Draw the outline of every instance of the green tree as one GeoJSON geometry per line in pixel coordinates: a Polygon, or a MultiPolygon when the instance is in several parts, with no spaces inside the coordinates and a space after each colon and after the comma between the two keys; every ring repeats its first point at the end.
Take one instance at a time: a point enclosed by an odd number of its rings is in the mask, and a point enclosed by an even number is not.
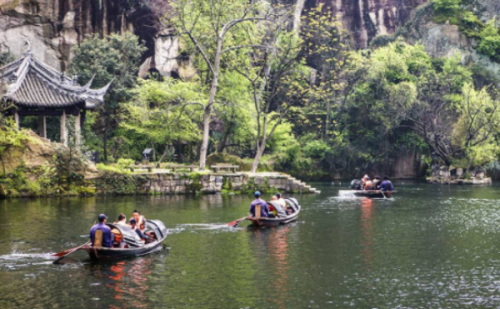
{"type": "Polygon", "coordinates": [[[498,29],[495,25],[497,21],[494,19],[487,23],[486,27],[480,32],[480,41],[477,50],[483,54],[489,57],[495,61],[500,62],[500,34],[498,29]]]}
{"type": "Polygon", "coordinates": [[[306,58],[307,64],[317,71],[316,81],[312,83],[310,108],[325,115],[322,127],[322,134],[325,140],[331,135],[331,128],[334,109],[340,106],[341,90],[346,87],[345,78],[345,68],[349,49],[347,33],[343,29],[341,22],[334,16],[330,8],[325,8],[323,4],[320,4],[306,13],[302,18],[302,26],[300,30],[300,36],[304,40],[303,49],[306,58]]]}
{"type": "Polygon", "coordinates": [[[456,13],[460,8],[461,2],[461,0],[433,0],[432,2],[434,6],[434,8],[438,11],[440,11],[451,15],[452,14],[456,13]]]}
{"type": "Polygon", "coordinates": [[[494,161],[498,154],[500,149],[495,139],[500,130],[500,113],[498,100],[492,99],[486,88],[476,91],[471,83],[466,83],[463,88],[461,100],[455,105],[458,113],[458,121],[453,125],[452,139],[452,143],[460,147],[465,164],[463,167],[467,168],[481,166],[487,163],[494,161]]]}
{"type": "Polygon", "coordinates": [[[78,76],[80,82],[84,83],[94,78],[92,85],[95,87],[102,87],[111,82],[112,83],[105,98],[105,103],[97,107],[98,115],[93,127],[97,135],[101,137],[103,144],[103,152],[104,160],[108,160],[108,140],[113,137],[114,131],[117,127],[120,121],[119,115],[121,110],[122,103],[128,102],[131,97],[130,91],[136,84],[136,76],[140,63],[141,56],[145,49],[138,41],[137,37],[129,32],[122,35],[113,34],[105,38],[101,38],[97,35],[93,35],[86,37],[84,41],[74,49],[74,56],[70,64],[70,71],[78,76]]]}
{"type": "Polygon", "coordinates": [[[220,78],[225,72],[224,68],[230,65],[228,59],[243,50],[250,50],[263,47],[255,43],[262,41],[256,38],[261,32],[256,25],[259,21],[271,20],[274,13],[272,9],[263,2],[257,1],[235,0],[180,0],[173,2],[171,19],[180,36],[186,38],[190,45],[191,51],[195,52],[202,60],[203,66],[200,65],[200,70],[207,69],[207,75],[210,85],[209,96],[204,108],[202,141],[200,151],[200,169],[204,169],[208,150],[211,118],[214,106],[217,101],[217,94],[220,78]],[[226,62],[221,66],[221,62],[227,53],[226,62]]]}
{"type": "Polygon", "coordinates": [[[151,80],[141,80],[137,88],[132,91],[134,100],[124,106],[126,112],[124,121],[120,124],[127,134],[132,134],[135,138],[130,143],[135,143],[137,139],[144,140],[155,149],[158,144],[163,151],[163,154],[159,161],[160,163],[168,151],[168,146],[177,142],[186,142],[190,143],[199,141],[200,131],[198,127],[198,123],[201,116],[201,111],[202,103],[206,100],[203,91],[200,91],[200,83],[190,82],[175,81],[171,79],[162,82],[151,80]]]}

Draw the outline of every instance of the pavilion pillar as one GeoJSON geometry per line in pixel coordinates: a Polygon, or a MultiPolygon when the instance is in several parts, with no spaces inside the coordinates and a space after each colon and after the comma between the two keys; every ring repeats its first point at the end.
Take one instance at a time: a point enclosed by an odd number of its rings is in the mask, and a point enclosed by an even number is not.
{"type": "Polygon", "coordinates": [[[47,138],[46,127],[46,116],[42,115],[38,116],[38,132],[40,137],[47,138]]]}
{"type": "Polygon", "coordinates": [[[75,146],[77,150],[80,150],[81,142],[81,115],[79,111],[75,117],[75,123],[74,121],[75,129],[75,146]]]}
{"type": "Polygon", "coordinates": [[[20,129],[20,119],[19,114],[16,110],[14,113],[14,119],[16,126],[17,129],[20,129]]]}
{"type": "Polygon", "coordinates": [[[65,110],[63,110],[60,120],[60,133],[61,143],[63,143],[66,147],[68,144],[68,136],[66,126],[66,120],[67,116],[65,110]]]}

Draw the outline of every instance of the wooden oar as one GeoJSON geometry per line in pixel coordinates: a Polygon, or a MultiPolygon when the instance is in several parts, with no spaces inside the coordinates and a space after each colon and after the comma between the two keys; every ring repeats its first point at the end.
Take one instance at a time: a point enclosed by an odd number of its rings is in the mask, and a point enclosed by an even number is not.
{"type": "Polygon", "coordinates": [[[247,216],[246,216],[244,217],[243,217],[234,221],[231,222],[226,225],[233,227],[236,227],[239,223],[247,218],[247,216]]]}
{"type": "Polygon", "coordinates": [[[90,243],[91,242],[87,242],[77,247],[69,249],[66,250],[52,255],[52,256],[56,256],[58,257],[57,259],[53,261],[53,265],[67,256],[75,252],[84,246],[90,243]]]}
{"type": "Polygon", "coordinates": [[[380,191],[383,196],[385,200],[386,198],[386,197],[383,191],[381,189],[380,191]]]}

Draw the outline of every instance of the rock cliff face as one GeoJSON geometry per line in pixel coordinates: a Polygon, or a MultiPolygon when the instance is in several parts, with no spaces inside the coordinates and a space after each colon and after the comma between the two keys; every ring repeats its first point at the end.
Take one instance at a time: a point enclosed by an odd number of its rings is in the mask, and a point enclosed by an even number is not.
{"type": "MultiPolygon", "coordinates": [[[[168,29],[161,30],[154,26],[156,16],[164,14],[168,9],[168,1],[160,0],[0,0],[0,49],[9,51],[18,56],[25,50],[26,41],[31,41],[33,53],[40,59],[59,70],[65,70],[71,55],[71,48],[84,38],[85,34],[96,33],[106,35],[115,32],[132,31],[138,35],[148,48],[143,57],[144,62],[139,73],[144,76],[150,68],[155,68],[165,75],[191,75],[189,65],[178,60],[180,46],[178,41],[168,29]]],[[[500,75],[500,68],[472,50],[474,42],[469,42],[458,30],[456,26],[435,24],[429,17],[430,6],[421,6],[430,0],[279,0],[284,3],[296,5],[294,27],[300,27],[300,17],[307,10],[322,4],[324,10],[329,10],[340,17],[346,28],[351,32],[358,48],[365,48],[376,36],[396,33],[397,28],[406,28],[406,36],[411,38],[414,42],[421,40],[431,54],[439,57],[460,50],[466,58],[489,66],[500,75]],[[404,27],[407,22],[411,25],[404,27]]],[[[476,0],[473,10],[485,21],[500,15],[500,0],[476,0]]]]}
{"type": "Polygon", "coordinates": [[[31,42],[33,52],[39,59],[60,70],[64,70],[70,55],[70,49],[88,33],[98,33],[105,34],[116,31],[124,31],[128,29],[133,29],[133,21],[126,16],[126,12],[120,6],[119,1],[65,0],[40,0],[36,1],[26,0],[0,0],[0,41],[3,50],[7,50],[18,56],[25,51],[27,41],[31,42]]]}
{"type": "Polygon", "coordinates": [[[428,2],[428,0],[304,0],[298,0],[298,6],[303,6],[303,9],[310,9],[322,3],[324,6],[324,10],[331,10],[335,15],[340,16],[345,27],[352,33],[358,48],[366,48],[371,40],[378,35],[393,34],[398,27],[403,25],[409,20],[412,10],[424,3],[428,2]]]}
{"type": "Polygon", "coordinates": [[[366,48],[372,39],[378,35],[391,34],[395,32],[397,28],[405,24],[410,18],[411,13],[413,9],[429,0],[306,0],[304,6],[305,10],[311,8],[323,3],[325,9],[331,10],[335,15],[340,16],[344,25],[352,34],[356,43],[358,48],[366,48]]]}
{"type": "MultiPolygon", "coordinates": [[[[189,74],[189,68],[178,60],[179,43],[168,30],[159,31],[153,26],[155,18],[151,11],[164,10],[168,9],[168,1],[146,0],[127,1],[123,0],[0,0],[0,48],[11,52],[16,55],[22,54],[26,48],[26,41],[30,41],[36,57],[57,69],[64,71],[71,56],[71,48],[84,38],[85,34],[96,33],[105,35],[115,32],[132,31],[136,33],[148,48],[144,56],[144,62],[141,68],[141,75],[145,75],[150,68],[157,68],[163,75],[178,74],[189,74]]],[[[296,13],[295,26],[299,26],[300,17],[306,10],[324,3],[324,9],[339,14],[347,29],[351,31],[358,47],[365,48],[374,37],[381,34],[391,34],[408,20],[412,9],[428,0],[281,0],[296,5],[296,13]]]]}
{"type": "MultiPolygon", "coordinates": [[[[148,48],[147,52],[143,55],[145,59],[154,55],[156,48],[155,40],[159,37],[153,16],[152,8],[139,1],[111,0],[0,0],[0,48],[4,51],[9,51],[16,55],[22,54],[26,49],[26,40],[31,42],[32,50],[36,57],[57,69],[64,71],[71,56],[71,48],[83,39],[85,35],[93,33],[105,35],[127,31],[132,31],[136,33],[148,48]]],[[[161,1],[163,5],[162,10],[167,5],[169,1],[161,1]]],[[[153,4],[154,0],[143,0],[153,4]]]]}
{"type": "MultiPolygon", "coordinates": [[[[475,49],[478,46],[476,41],[468,38],[460,31],[458,26],[447,23],[442,24],[438,24],[433,21],[432,16],[433,9],[431,5],[424,5],[413,12],[412,16],[406,25],[398,30],[396,37],[400,36],[409,42],[423,44],[429,54],[435,57],[445,57],[459,54],[463,64],[475,63],[481,65],[500,78],[500,64],[490,60],[490,58],[477,52],[475,49]]],[[[482,21],[488,21],[495,17],[500,19],[500,1],[496,0],[478,0],[473,8],[482,21]]],[[[385,40],[381,36],[379,39],[385,40]]]]}

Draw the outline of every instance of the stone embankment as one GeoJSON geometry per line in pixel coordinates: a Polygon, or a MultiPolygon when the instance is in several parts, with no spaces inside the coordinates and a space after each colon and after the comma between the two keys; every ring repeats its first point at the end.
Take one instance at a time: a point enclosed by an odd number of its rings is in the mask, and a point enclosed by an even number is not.
{"type": "Polygon", "coordinates": [[[431,183],[444,184],[458,184],[462,185],[465,184],[478,185],[491,184],[492,182],[491,177],[486,177],[485,170],[481,168],[473,169],[468,171],[461,168],[442,166],[432,166],[432,176],[427,178],[427,182],[431,183]]]}
{"type": "Polygon", "coordinates": [[[231,194],[246,193],[252,193],[257,190],[267,193],[273,193],[277,191],[289,193],[319,193],[321,192],[303,182],[289,175],[280,173],[167,173],[156,172],[158,173],[148,173],[129,175],[123,175],[103,176],[90,180],[95,184],[96,194],[178,194],[199,193],[204,194],[227,193],[231,194]]]}

